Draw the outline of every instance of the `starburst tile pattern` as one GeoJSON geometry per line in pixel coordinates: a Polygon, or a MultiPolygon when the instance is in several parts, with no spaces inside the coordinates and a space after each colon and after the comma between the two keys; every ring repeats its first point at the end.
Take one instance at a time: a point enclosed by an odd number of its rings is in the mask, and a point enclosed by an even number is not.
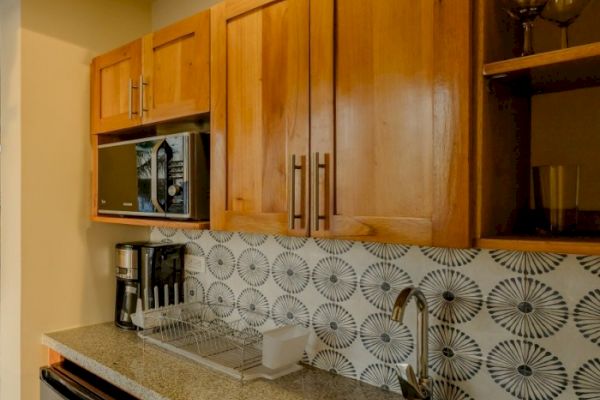
{"type": "Polygon", "coordinates": [[[202,284],[198,278],[194,276],[187,276],[184,281],[184,302],[204,302],[205,294],[204,288],[202,284]]]}
{"type": "Polygon", "coordinates": [[[209,231],[209,235],[216,241],[219,243],[225,243],[229,241],[233,238],[234,234],[231,232],[210,231],[209,231]]]}
{"type": "Polygon", "coordinates": [[[329,350],[323,350],[317,353],[312,362],[313,366],[330,372],[348,377],[355,378],[356,376],[356,370],[353,364],[343,355],[336,351],[327,349],[329,350]]]}
{"type": "Polygon", "coordinates": [[[347,310],[337,304],[327,303],[318,307],[313,316],[312,324],[317,335],[325,344],[335,349],[347,348],[353,343],[357,336],[357,327],[353,317],[347,310]]]}
{"type": "Polygon", "coordinates": [[[304,259],[294,253],[287,252],[279,255],[273,263],[272,272],[273,277],[278,286],[289,294],[296,294],[302,292],[309,282],[309,269],[308,265],[304,259]]]}
{"type": "Polygon", "coordinates": [[[412,285],[412,281],[409,275],[399,267],[393,264],[385,262],[380,262],[370,266],[362,275],[360,281],[360,287],[363,294],[369,302],[382,311],[391,311],[395,300],[400,291],[406,287],[412,285]]]}
{"type": "Polygon", "coordinates": [[[398,259],[405,255],[409,248],[409,246],[398,245],[396,244],[374,243],[370,243],[366,242],[362,244],[366,250],[373,255],[383,260],[389,261],[398,259]]]}
{"type": "Polygon", "coordinates": [[[298,299],[290,295],[284,295],[277,298],[274,303],[272,309],[272,315],[276,323],[280,325],[290,325],[299,324],[305,327],[308,327],[310,318],[308,308],[298,299]]]}
{"type": "Polygon", "coordinates": [[[339,255],[347,252],[351,249],[355,242],[344,240],[337,240],[321,239],[317,238],[315,241],[318,247],[327,253],[333,255],[339,255]]]}
{"type": "Polygon", "coordinates": [[[220,244],[219,244],[212,247],[207,256],[207,264],[210,271],[214,276],[215,278],[223,280],[227,279],[232,276],[235,268],[235,259],[231,250],[220,244]]]}
{"type": "Polygon", "coordinates": [[[315,286],[320,293],[329,300],[337,302],[342,302],[347,300],[351,297],[355,290],[357,285],[357,277],[353,267],[348,263],[337,257],[328,257],[319,261],[315,268],[313,269],[312,278],[315,286]]]}
{"type": "Polygon", "coordinates": [[[510,251],[504,250],[491,250],[490,254],[493,260],[512,271],[519,273],[531,275],[546,273],[552,271],[561,264],[566,257],[564,254],[557,254],[533,252],[510,251]]]}
{"type": "Polygon", "coordinates": [[[293,251],[298,250],[304,247],[307,242],[307,238],[299,237],[276,236],[275,239],[277,243],[285,249],[293,251]]]}
{"type": "Polygon", "coordinates": [[[232,289],[222,282],[217,281],[210,286],[207,292],[207,301],[213,311],[217,316],[224,317],[228,317],[233,311],[235,304],[235,297],[232,289]]]}
{"type": "Polygon", "coordinates": [[[183,233],[185,237],[189,239],[189,240],[196,241],[200,239],[205,231],[197,230],[182,230],[183,233]]]}
{"type": "Polygon", "coordinates": [[[450,400],[472,400],[474,399],[459,387],[454,384],[444,381],[445,380],[435,379],[433,385],[433,399],[450,400]]]}
{"type": "Polygon", "coordinates": [[[311,338],[303,356],[303,362],[392,391],[400,391],[394,364],[409,362],[416,368],[416,319],[414,306],[410,305],[403,325],[390,319],[392,307],[400,290],[413,285],[419,286],[427,297],[430,313],[430,374],[434,379],[434,400],[508,399],[516,400],[599,400],[600,359],[592,352],[600,346],[600,257],[518,252],[502,250],[444,249],[391,244],[277,236],[248,233],[172,230],[155,228],[151,232],[152,241],[184,242],[187,255],[205,259],[206,270],[199,261],[185,272],[184,295],[187,301],[206,301],[220,317],[243,321],[249,331],[264,329],[272,323],[263,323],[263,315],[273,319],[277,326],[299,324],[311,330],[311,338]]]}
{"type": "Polygon", "coordinates": [[[369,315],[364,321],[360,328],[360,337],[364,347],[373,355],[378,359],[386,363],[397,363],[404,362],[412,352],[414,347],[414,341],[411,332],[405,325],[391,320],[389,314],[380,313],[369,315]]]}
{"type": "Polygon", "coordinates": [[[562,362],[550,352],[538,345],[528,341],[516,340],[507,340],[496,345],[489,354],[487,360],[487,368],[494,381],[508,392],[520,400],[547,400],[554,399],[564,391],[567,384],[567,377],[566,370],[562,362]]]}
{"type": "Polygon", "coordinates": [[[185,253],[199,257],[205,257],[204,252],[200,246],[196,243],[192,241],[185,244],[185,253]]]}
{"type": "Polygon", "coordinates": [[[595,289],[584,296],[579,302],[575,308],[574,313],[574,318],[577,327],[583,336],[588,339],[593,343],[600,345],[600,289],[595,289]]]}
{"type": "Polygon", "coordinates": [[[248,284],[252,286],[261,286],[268,280],[270,266],[267,257],[260,251],[254,248],[250,248],[243,251],[238,258],[237,265],[238,272],[241,278],[248,284]]]}
{"type": "Polygon", "coordinates": [[[158,229],[161,234],[164,238],[171,238],[177,234],[177,229],[164,227],[159,227],[158,229]]]}
{"type": "Polygon", "coordinates": [[[483,297],[481,291],[475,281],[463,274],[453,269],[442,269],[433,271],[427,274],[421,282],[420,287],[427,298],[431,312],[435,317],[444,322],[451,323],[462,323],[470,321],[478,314],[482,307],[483,301],[483,297]]]}
{"type": "Polygon", "coordinates": [[[421,249],[422,253],[428,257],[431,260],[440,265],[451,267],[456,267],[463,266],[470,263],[475,258],[480,251],[476,249],[455,249],[433,248],[425,247],[421,249]]]}
{"type": "Polygon", "coordinates": [[[497,323],[512,333],[524,338],[542,338],[552,336],[564,326],[568,318],[568,310],[567,305],[562,296],[556,291],[544,284],[531,278],[510,278],[499,283],[489,294],[487,303],[490,314],[497,323]]]}
{"type": "Polygon", "coordinates": [[[452,327],[442,325],[438,325],[430,328],[429,336],[430,340],[429,361],[432,369],[444,378],[454,381],[463,381],[471,379],[477,374],[481,367],[483,354],[479,346],[473,339],[463,332],[452,327]]]}
{"type": "Polygon", "coordinates": [[[360,380],[381,388],[386,391],[392,391],[399,392],[401,389],[398,378],[398,374],[391,366],[384,364],[371,364],[360,374],[360,380]]]}
{"type": "Polygon", "coordinates": [[[261,292],[254,288],[248,288],[243,290],[237,301],[237,306],[240,313],[245,322],[252,326],[259,326],[264,324],[269,316],[270,307],[267,299],[261,292]]]}
{"type": "Polygon", "coordinates": [[[578,256],[577,258],[581,266],[582,266],[593,274],[600,277],[600,256],[578,256]]]}
{"type": "Polygon", "coordinates": [[[573,386],[577,395],[579,400],[596,400],[600,399],[600,358],[596,358],[588,361],[579,368],[575,374],[573,381],[574,381],[573,386]]]}
{"type": "Polygon", "coordinates": [[[268,237],[269,236],[261,234],[245,233],[240,233],[239,235],[243,242],[249,245],[255,247],[259,246],[263,244],[267,241],[268,237]]]}

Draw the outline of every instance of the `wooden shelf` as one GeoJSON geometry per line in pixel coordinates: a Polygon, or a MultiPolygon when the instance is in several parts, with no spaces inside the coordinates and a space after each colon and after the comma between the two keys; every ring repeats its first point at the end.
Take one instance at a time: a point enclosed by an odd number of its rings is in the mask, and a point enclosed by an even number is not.
{"type": "Polygon", "coordinates": [[[167,220],[140,218],[118,217],[93,215],[90,219],[95,222],[119,224],[136,226],[155,227],[162,227],[178,229],[197,230],[204,230],[210,228],[210,221],[187,221],[167,220]]]}
{"type": "Polygon", "coordinates": [[[554,92],[600,85],[600,42],[584,45],[500,61],[489,63],[483,65],[483,76],[505,82],[516,81],[520,83],[527,82],[532,92],[554,92]]]}
{"type": "Polygon", "coordinates": [[[600,255],[600,238],[546,238],[530,236],[502,236],[500,237],[493,237],[476,239],[475,246],[479,248],[496,249],[523,251],[530,251],[575,254],[600,255]]]}

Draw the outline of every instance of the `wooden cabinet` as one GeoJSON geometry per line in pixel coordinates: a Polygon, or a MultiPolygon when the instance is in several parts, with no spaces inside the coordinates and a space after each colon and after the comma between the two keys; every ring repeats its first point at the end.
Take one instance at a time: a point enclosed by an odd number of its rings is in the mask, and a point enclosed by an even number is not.
{"type": "Polygon", "coordinates": [[[211,229],[251,231],[296,235],[308,235],[308,198],[309,92],[309,0],[249,1],[225,1],[212,10],[212,35],[211,124],[212,146],[211,177],[211,229]],[[291,212],[301,217],[288,221],[291,212]]]}
{"type": "Polygon", "coordinates": [[[141,125],[197,115],[209,112],[210,46],[209,36],[210,30],[210,12],[206,11],[195,15],[144,37],[130,44],[94,59],[92,65],[92,134],[108,133],[141,125]]]}
{"type": "Polygon", "coordinates": [[[404,2],[395,0],[364,1],[360,0],[322,0],[311,4],[311,150],[313,162],[314,185],[312,235],[431,245],[460,247],[469,246],[469,155],[470,37],[469,24],[471,13],[469,0],[404,2]]]}
{"type": "Polygon", "coordinates": [[[143,37],[143,79],[144,95],[142,99],[144,122],[152,123],[182,117],[209,112],[210,53],[209,49],[210,41],[210,12],[203,12],[143,37]]]}
{"type": "Polygon", "coordinates": [[[141,73],[141,55],[142,41],[140,39],[95,58],[92,63],[91,102],[91,127],[93,133],[106,132],[134,127],[142,124],[138,106],[138,102],[134,100],[134,91],[141,73]]]}
{"type": "Polygon", "coordinates": [[[213,10],[212,31],[213,70],[212,91],[213,176],[211,223],[213,229],[242,230],[443,246],[462,247],[470,245],[469,228],[470,31],[471,9],[469,0],[443,2],[432,0],[408,4],[394,0],[367,2],[358,0],[282,1],[227,1],[213,10]]]}

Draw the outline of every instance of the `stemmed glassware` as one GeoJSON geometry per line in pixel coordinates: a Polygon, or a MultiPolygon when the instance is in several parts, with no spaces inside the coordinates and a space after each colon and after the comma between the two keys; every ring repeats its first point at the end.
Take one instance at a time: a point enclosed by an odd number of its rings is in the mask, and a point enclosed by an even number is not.
{"type": "Polygon", "coordinates": [[[568,28],[579,16],[585,7],[589,4],[590,0],[549,0],[541,15],[543,18],[556,24],[561,28],[561,47],[565,48],[569,47],[568,28]]]}
{"type": "Polygon", "coordinates": [[[502,6],[510,16],[522,23],[524,31],[524,40],[523,49],[521,55],[524,56],[533,54],[533,39],[532,34],[533,26],[533,22],[537,16],[541,14],[549,0],[501,0],[502,6]]]}

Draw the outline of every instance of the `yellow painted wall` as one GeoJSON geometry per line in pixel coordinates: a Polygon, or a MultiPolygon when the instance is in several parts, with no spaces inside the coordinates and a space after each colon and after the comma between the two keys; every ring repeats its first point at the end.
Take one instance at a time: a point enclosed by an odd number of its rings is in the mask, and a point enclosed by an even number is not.
{"type": "Polygon", "coordinates": [[[0,399],[20,399],[19,384],[21,364],[20,355],[21,342],[20,331],[21,309],[21,226],[20,222],[21,208],[21,181],[19,172],[21,163],[21,120],[20,116],[21,104],[21,81],[20,0],[0,0],[0,118],[2,150],[0,157],[0,192],[1,196],[0,223],[0,351],[0,399]]]}
{"type": "Polygon", "coordinates": [[[6,145],[2,152],[2,248],[1,289],[0,399],[38,399],[38,367],[45,363],[46,354],[40,343],[41,333],[112,320],[114,310],[114,291],[113,246],[117,241],[148,239],[148,229],[91,223],[88,218],[90,210],[89,76],[89,64],[93,57],[151,31],[151,2],[138,0],[21,0],[21,17],[14,34],[20,41],[16,51],[1,54],[3,67],[6,63],[18,65],[10,77],[2,70],[3,85],[2,110],[3,125],[2,140],[6,145]]]}
{"type": "Polygon", "coordinates": [[[171,0],[153,0],[152,5],[152,27],[154,31],[200,11],[204,10],[221,1],[222,0],[179,0],[175,1],[171,0]]]}

